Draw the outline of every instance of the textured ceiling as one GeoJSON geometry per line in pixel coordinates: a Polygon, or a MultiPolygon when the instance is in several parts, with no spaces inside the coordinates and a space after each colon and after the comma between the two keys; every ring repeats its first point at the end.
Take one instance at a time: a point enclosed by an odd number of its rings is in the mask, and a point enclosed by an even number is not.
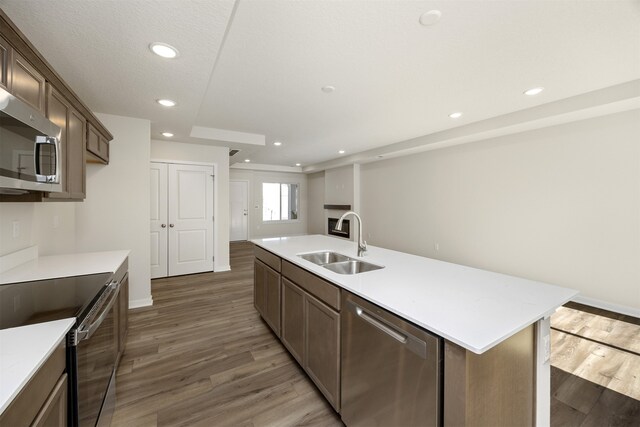
{"type": "Polygon", "coordinates": [[[249,0],[225,1],[118,1],[0,0],[0,5],[34,43],[53,66],[94,111],[151,119],[153,139],[170,129],[180,141],[226,144],[188,137],[193,125],[266,135],[267,147],[227,145],[242,149],[240,160],[250,156],[252,162],[283,165],[319,163],[339,156],[337,150],[344,149],[350,154],[462,125],[640,78],[640,1],[479,1],[309,1],[249,0]],[[163,41],[179,48],[180,58],[170,61],[153,56],[146,47],[153,41],[163,41]],[[433,8],[442,11],[442,20],[435,27],[423,27],[417,22],[421,14],[433,8]],[[153,102],[161,96],[178,100],[178,108],[167,110],[153,102]],[[546,91],[535,97],[522,96],[523,90],[542,85],[546,91]],[[465,112],[462,118],[454,121],[447,116],[454,111],[465,112]],[[327,95],[319,89],[326,85],[336,86],[336,91],[327,95]],[[284,144],[278,148],[271,144],[278,139],[284,144]]]}

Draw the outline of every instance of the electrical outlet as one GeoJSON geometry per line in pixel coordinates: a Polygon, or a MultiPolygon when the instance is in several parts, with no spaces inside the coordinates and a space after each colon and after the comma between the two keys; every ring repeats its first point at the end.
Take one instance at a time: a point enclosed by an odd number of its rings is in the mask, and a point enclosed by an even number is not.
{"type": "Polygon", "coordinates": [[[18,238],[20,235],[20,222],[18,221],[13,221],[12,224],[12,232],[13,238],[18,238]]]}
{"type": "Polygon", "coordinates": [[[439,252],[440,249],[439,244],[437,241],[435,244],[434,242],[434,250],[437,252],[439,252]]]}
{"type": "Polygon", "coordinates": [[[58,228],[60,224],[60,220],[59,215],[54,215],[53,218],[53,228],[56,229],[58,228]]]}

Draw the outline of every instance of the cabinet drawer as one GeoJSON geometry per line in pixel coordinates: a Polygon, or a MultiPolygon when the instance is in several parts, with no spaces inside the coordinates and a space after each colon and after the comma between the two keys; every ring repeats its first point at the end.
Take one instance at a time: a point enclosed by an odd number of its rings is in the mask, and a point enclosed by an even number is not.
{"type": "Polygon", "coordinates": [[[281,259],[277,256],[270,252],[265,250],[258,246],[254,246],[254,254],[256,258],[257,258],[270,267],[276,271],[281,273],[281,259]]]}
{"type": "Polygon", "coordinates": [[[336,310],[340,311],[340,292],[339,288],[303,269],[287,261],[282,261],[282,274],[300,287],[316,297],[329,306],[336,310]]]}
{"type": "Polygon", "coordinates": [[[24,387],[0,417],[0,426],[16,426],[31,425],[59,381],[65,370],[65,346],[62,342],[53,352],[24,387]]]}

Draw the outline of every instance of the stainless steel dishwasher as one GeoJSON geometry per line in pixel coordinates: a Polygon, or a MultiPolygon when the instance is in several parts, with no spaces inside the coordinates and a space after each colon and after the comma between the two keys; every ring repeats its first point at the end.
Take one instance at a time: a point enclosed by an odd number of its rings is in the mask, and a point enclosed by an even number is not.
{"type": "Polygon", "coordinates": [[[342,388],[341,414],[343,422],[349,427],[362,426],[436,426],[442,424],[441,397],[441,360],[442,339],[419,328],[376,306],[350,293],[342,290],[342,388]]]}

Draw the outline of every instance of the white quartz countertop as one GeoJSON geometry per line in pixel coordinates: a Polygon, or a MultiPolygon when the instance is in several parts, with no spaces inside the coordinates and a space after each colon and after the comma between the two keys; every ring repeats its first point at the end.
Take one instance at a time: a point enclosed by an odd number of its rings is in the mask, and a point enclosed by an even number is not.
{"type": "Polygon", "coordinates": [[[75,318],[69,318],[60,320],[25,326],[0,330],[0,415],[5,410],[17,395],[62,341],[75,322],[75,318]]]}
{"type": "Polygon", "coordinates": [[[539,282],[371,246],[362,260],[386,267],[382,269],[353,275],[339,274],[300,258],[297,254],[329,250],[357,259],[357,243],[346,240],[320,235],[254,239],[253,243],[401,317],[477,354],[484,352],[540,319],[550,315],[560,306],[579,294],[575,290],[539,282]]]}
{"type": "Polygon", "coordinates": [[[42,256],[22,264],[0,274],[0,284],[4,284],[64,277],[111,272],[115,272],[129,255],[130,250],[118,250],[116,251],[106,251],[58,255],[42,256]]]}

